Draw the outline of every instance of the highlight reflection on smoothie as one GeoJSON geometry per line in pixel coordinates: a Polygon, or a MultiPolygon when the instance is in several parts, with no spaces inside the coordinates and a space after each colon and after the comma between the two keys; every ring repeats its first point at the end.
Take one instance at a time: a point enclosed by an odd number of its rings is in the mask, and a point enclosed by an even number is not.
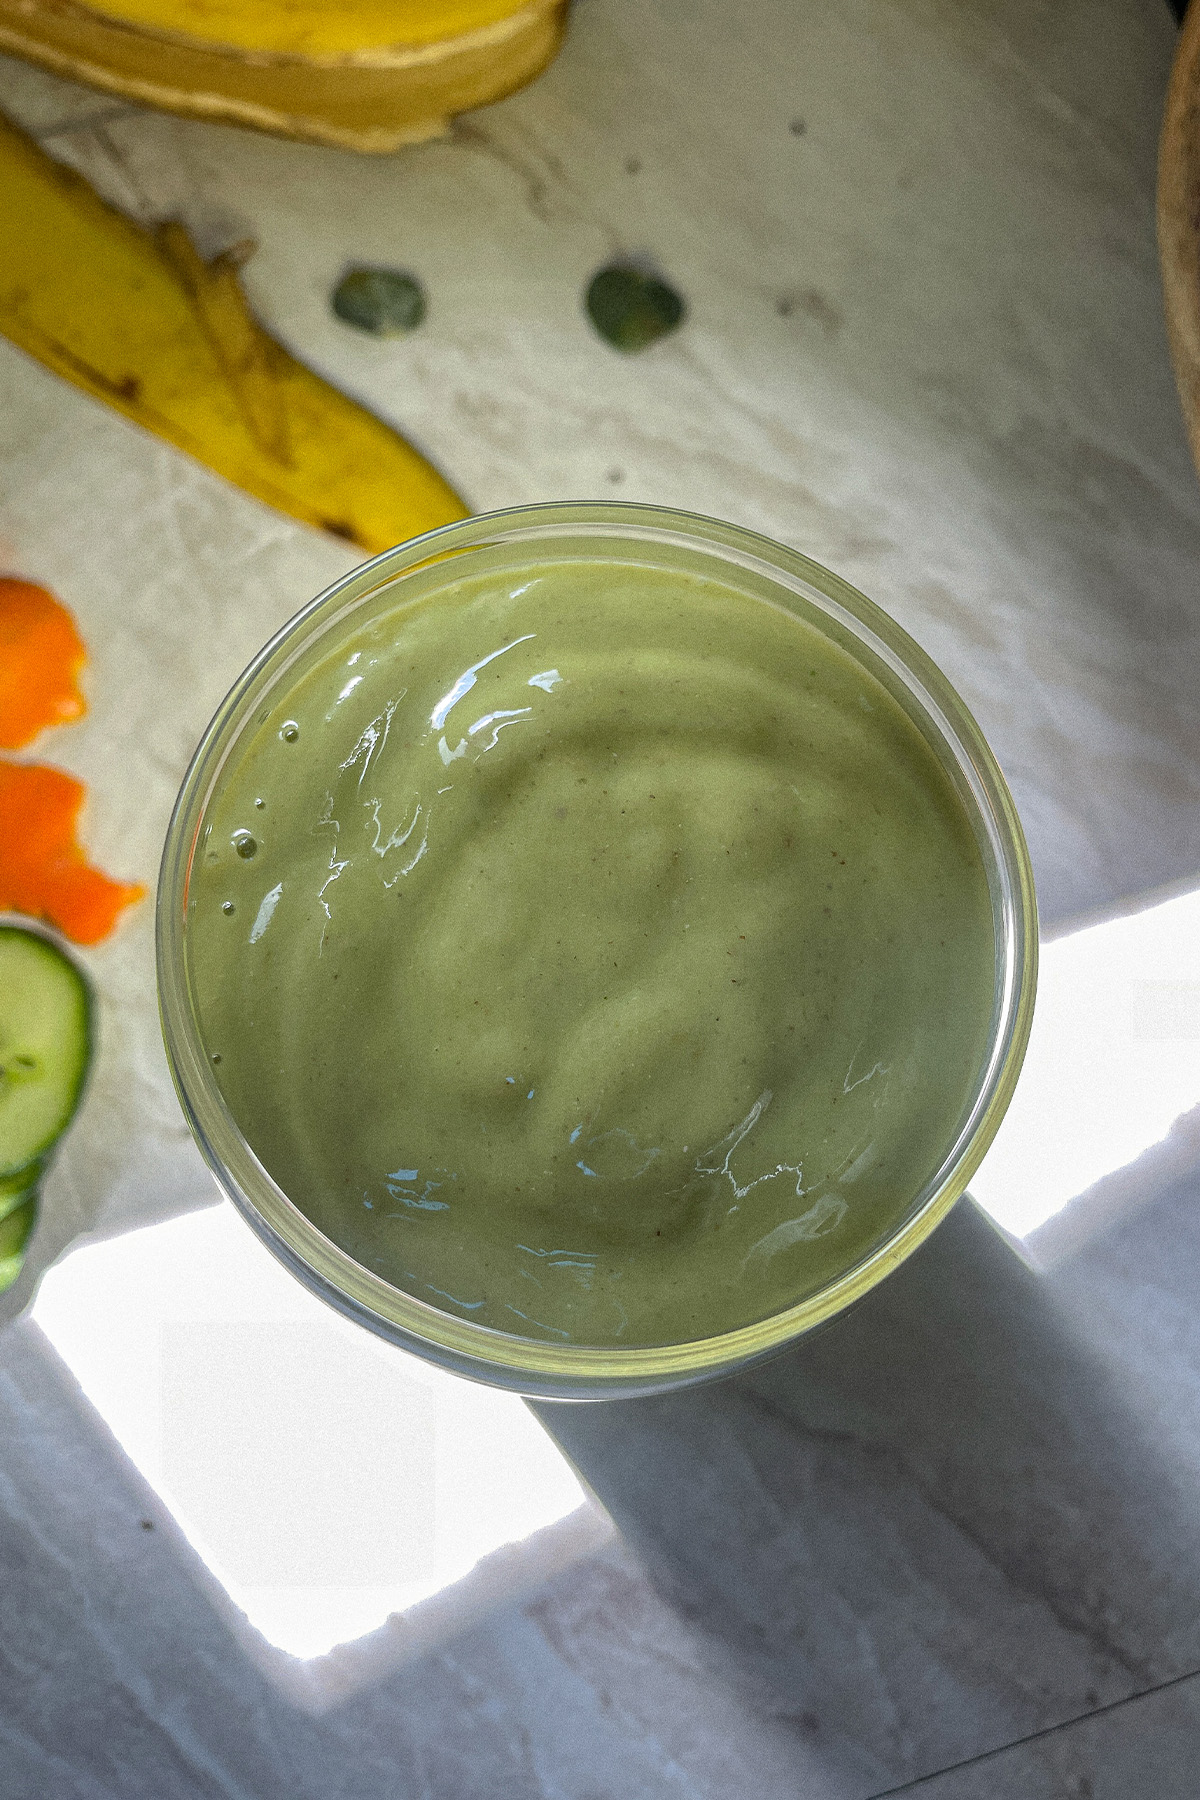
{"type": "Polygon", "coordinates": [[[949,1152],[975,1090],[991,1027],[995,950],[989,887],[971,827],[943,767],[900,705],[860,663],[797,615],[710,577],[583,559],[461,580],[351,630],[257,721],[209,806],[191,890],[191,960],[204,1036],[222,1092],[252,1148],[294,1203],[360,1263],[417,1297],[508,1333],[589,1345],[682,1342],[762,1318],[820,1288],[887,1237],[949,1152]]]}

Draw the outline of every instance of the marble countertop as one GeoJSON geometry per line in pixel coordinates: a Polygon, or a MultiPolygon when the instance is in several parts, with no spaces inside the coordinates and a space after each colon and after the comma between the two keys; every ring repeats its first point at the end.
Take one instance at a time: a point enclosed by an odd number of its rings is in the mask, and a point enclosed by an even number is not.
{"type": "MultiPolygon", "coordinates": [[[[1018,797],[1050,926],[1200,870],[1200,504],[1166,354],[1153,232],[1154,151],[1174,32],[1162,0],[741,0],[576,0],[564,54],[539,83],[430,144],[375,161],[149,114],[0,59],[0,107],[139,218],[183,217],[206,253],[253,235],[245,281],[258,313],[298,355],[403,428],[477,506],[614,495],[719,514],[801,547],[883,603],[944,666],[982,722],[1018,797]],[[687,297],[685,327],[640,357],[620,358],[591,331],[581,308],[587,278],[616,254],[653,264],[687,297]],[[353,260],[415,270],[430,296],[427,324],[406,340],[366,340],[330,316],[329,289],[353,260]]],[[[620,1537],[439,1650],[316,1721],[241,1665],[176,1534],[134,1530],[150,1501],[27,1321],[1,1338],[0,1793],[10,1796],[269,1795],[790,1796],[1186,1796],[1200,1736],[1200,1560],[1191,1501],[1200,1457],[1195,1188],[1185,1182],[1041,1279],[968,1206],[856,1313],[765,1371],[685,1397],[541,1414],[614,1517],[620,1537]]],[[[92,653],[90,717],[43,752],[89,780],[88,843],[114,874],[152,881],[169,808],[193,743],[230,680],[273,628],[356,560],[351,551],[277,515],[54,378],[0,339],[0,566],[49,585],[73,608],[92,653]]],[[[213,1192],[180,1118],[157,1040],[148,907],[90,959],[107,1024],[91,1097],[54,1174],[31,1268],[0,1314],[20,1312],[41,1269],[80,1233],[112,1234],[209,1202],[213,1192]]]]}

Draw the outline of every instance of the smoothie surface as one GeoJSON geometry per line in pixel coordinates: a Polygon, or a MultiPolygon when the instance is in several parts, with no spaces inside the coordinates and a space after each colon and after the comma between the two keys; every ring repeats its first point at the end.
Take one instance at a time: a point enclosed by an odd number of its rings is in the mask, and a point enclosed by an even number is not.
{"type": "Polygon", "coordinates": [[[993,914],[983,862],[962,803],[925,738],[876,677],[808,620],[718,579],[596,557],[467,576],[345,629],[244,734],[207,810],[189,896],[189,956],[202,1034],[228,1108],[261,1162],[302,1212],[360,1263],[420,1300],[498,1330],[557,1343],[628,1346],[692,1341],[766,1317],[822,1287],[891,1235],[948,1154],[976,1092],[989,1042],[995,963],[993,914]]]}

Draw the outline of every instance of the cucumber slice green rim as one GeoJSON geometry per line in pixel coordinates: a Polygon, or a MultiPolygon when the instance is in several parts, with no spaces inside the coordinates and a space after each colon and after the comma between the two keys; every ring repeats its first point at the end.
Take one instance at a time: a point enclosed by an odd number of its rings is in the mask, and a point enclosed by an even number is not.
{"type": "Polygon", "coordinates": [[[14,1196],[35,1186],[44,1170],[41,1165],[73,1117],[82,1095],[93,1049],[93,1005],[89,983],[73,961],[46,936],[35,930],[0,924],[0,1258],[21,1253],[8,1245],[9,1222],[21,1208],[14,1196]]]}
{"type": "Polygon", "coordinates": [[[21,1271],[27,1245],[37,1219],[38,1197],[36,1190],[0,1221],[0,1294],[14,1283],[21,1271]]]}
{"type": "Polygon", "coordinates": [[[12,1174],[0,1178],[0,1224],[29,1197],[36,1194],[49,1163],[49,1157],[41,1157],[12,1174]]]}

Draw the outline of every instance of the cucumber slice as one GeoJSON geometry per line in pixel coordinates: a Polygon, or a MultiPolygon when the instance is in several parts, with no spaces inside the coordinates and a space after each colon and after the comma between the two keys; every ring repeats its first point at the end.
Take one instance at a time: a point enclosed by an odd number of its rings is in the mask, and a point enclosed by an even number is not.
{"type": "Polygon", "coordinates": [[[17,1278],[24,1262],[26,1247],[36,1222],[38,1199],[36,1188],[29,1197],[0,1221],[0,1293],[4,1292],[17,1278]]]}
{"type": "MultiPolygon", "coordinates": [[[[29,1167],[46,1156],[71,1120],[82,1094],[92,1050],[92,1003],[88,983],[72,961],[47,938],[16,926],[0,926],[0,1181],[22,1180],[28,1170],[36,1184],[40,1172],[29,1167]]],[[[1,1221],[5,1232],[14,1210],[1,1221]]],[[[16,1253],[1,1248],[0,1256],[16,1253]]]]}
{"type": "Polygon", "coordinates": [[[29,1197],[35,1195],[48,1165],[48,1158],[43,1157],[35,1160],[13,1174],[0,1178],[0,1224],[29,1197]]]}

